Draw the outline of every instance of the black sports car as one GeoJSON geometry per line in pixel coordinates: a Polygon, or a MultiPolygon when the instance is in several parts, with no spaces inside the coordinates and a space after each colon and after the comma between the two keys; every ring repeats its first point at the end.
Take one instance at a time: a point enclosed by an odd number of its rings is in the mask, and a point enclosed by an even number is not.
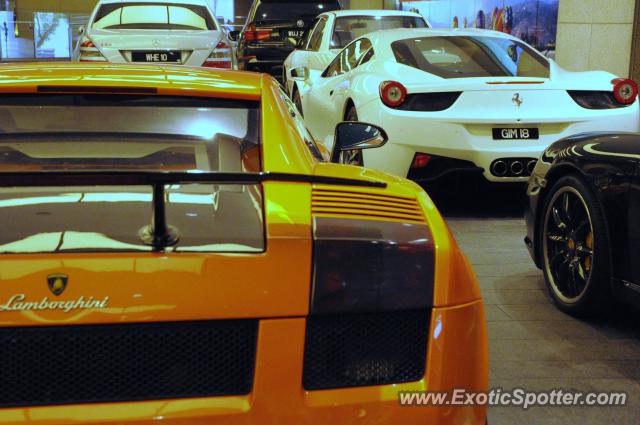
{"type": "Polygon", "coordinates": [[[615,299],[640,305],[640,134],[628,133],[585,133],[561,140],[551,145],[544,153],[536,165],[528,184],[529,208],[526,213],[527,229],[526,243],[537,266],[542,269],[551,294],[560,310],[577,315],[586,315],[603,312],[615,299]]]}

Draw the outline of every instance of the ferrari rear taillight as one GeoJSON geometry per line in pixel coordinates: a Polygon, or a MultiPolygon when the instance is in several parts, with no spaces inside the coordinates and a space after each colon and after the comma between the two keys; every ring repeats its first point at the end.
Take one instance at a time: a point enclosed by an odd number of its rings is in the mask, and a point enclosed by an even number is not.
{"type": "Polygon", "coordinates": [[[314,270],[311,307],[311,314],[330,314],[391,311],[426,308],[432,305],[434,277],[434,243],[429,227],[425,224],[344,218],[314,217],[314,270]]]}
{"type": "Polygon", "coordinates": [[[614,86],[613,90],[613,94],[617,102],[625,105],[632,104],[636,100],[638,93],[638,87],[634,81],[630,79],[619,78],[611,81],[614,86]]]}
{"type": "Polygon", "coordinates": [[[390,107],[397,107],[401,105],[405,100],[407,95],[407,91],[405,87],[400,83],[395,81],[385,81],[380,84],[379,92],[382,102],[386,105],[390,107]]]}
{"type": "Polygon", "coordinates": [[[423,168],[427,166],[431,160],[431,155],[421,153],[416,153],[412,162],[411,168],[416,169],[418,169],[423,168]]]}
{"type": "Polygon", "coordinates": [[[205,67],[218,68],[231,69],[232,67],[231,49],[227,43],[223,41],[220,41],[213,50],[207,59],[202,66],[205,67]]]}
{"type": "Polygon", "coordinates": [[[248,25],[244,35],[246,42],[261,41],[266,40],[270,38],[272,33],[272,29],[257,29],[255,24],[253,23],[248,25]]]}
{"type": "Polygon", "coordinates": [[[106,58],[102,54],[95,44],[89,39],[85,37],[82,41],[80,45],[79,57],[79,61],[84,62],[105,62],[106,58]]]}

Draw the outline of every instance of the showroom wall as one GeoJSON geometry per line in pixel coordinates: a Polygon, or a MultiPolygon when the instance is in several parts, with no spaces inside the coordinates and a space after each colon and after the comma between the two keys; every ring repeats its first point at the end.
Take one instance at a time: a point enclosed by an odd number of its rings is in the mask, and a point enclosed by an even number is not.
{"type": "Polygon", "coordinates": [[[406,0],[399,2],[398,7],[420,13],[436,28],[473,28],[488,29],[512,34],[534,46],[546,56],[551,58],[555,57],[555,51],[559,0],[456,0],[422,1],[406,0]]]}
{"type": "MultiPolygon", "coordinates": [[[[558,9],[555,59],[563,66],[571,70],[603,69],[624,76],[629,76],[635,6],[638,0],[560,0],[558,6],[558,0],[499,0],[507,4],[537,3],[546,6],[555,4],[558,9]]],[[[57,57],[62,59],[69,54],[69,38],[73,39],[76,29],[85,22],[97,0],[0,0],[0,58],[7,60],[30,58],[44,59],[57,57]],[[50,42],[43,42],[42,36],[51,38],[50,42]],[[57,29],[51,34],[51,29],[57,25],[57,29]],[[15,18],[19,22],[13,25],[15,18]]],[[[489,11],[498,0],[442,0],[438,1],[382,0],[350,0],[350,9],[373,9],[402,7],[427,10],[429,15],[446,3],[451,4],[451,13],[467,4],[489,11]]],[[[234,23],[241,26],[252,0],[209,0],[220,10],[224,9],[234,23]]],[[[545,28],[550,25],[537,23],[529,28],[545,28]]],[[[545,50],[546,46],[538,46],[545,50]]]]}
{"type": "Polygon", "coordinates": [[[564,67],[570,70],[580,70],[603,69],[621,76],[628,76],[629,72],[635,9],[636,0],[560,0],[559,8],[556,60],[564,67]]]}

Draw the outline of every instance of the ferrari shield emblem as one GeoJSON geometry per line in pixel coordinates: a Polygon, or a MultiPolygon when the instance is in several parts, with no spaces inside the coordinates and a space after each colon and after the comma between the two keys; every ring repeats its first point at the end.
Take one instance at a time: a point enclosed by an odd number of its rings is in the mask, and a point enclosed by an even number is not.
{"type": "Polygon", "coordinates": [[[50,290],[54,295],[58,296],[63,293],[67,286],[68,280],[68,276],[65,274],[52,274],[47,276],[47,280],[48,286],[50,290]]]}

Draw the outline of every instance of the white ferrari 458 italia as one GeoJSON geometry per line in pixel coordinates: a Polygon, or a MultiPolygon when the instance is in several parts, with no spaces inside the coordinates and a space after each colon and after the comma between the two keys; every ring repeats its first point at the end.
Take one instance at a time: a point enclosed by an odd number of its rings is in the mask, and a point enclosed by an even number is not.
{"type": "Polygon", "coordinates": [[[581,132],[611,130],[636,132],[640,130],[637,86],[631,80],[619,78],[607,72],[568,72],[519,39],[507,34],[480,29],[420,30],[397,29],[380,31],[358,38],[343,49],[323,72],[302,67],[293,69],[291,73],[296,85],[294,99],[304,115],[306,124],[313,137],[330,148],[336,123],[346,120],[369,122],[384,127],[390,140],[383,148],[345,154],[341,161],[362,164],[417,181],[429,182],[454,172],[477,172],[491,182],[525,182],[543,149],[558,139],[581,132]]]}
{"type": "Polygon", "coordinates": [[[223,68],[234,68],[235,60],[231,44],[226,34],[219,26],[206,0],[100,0],[95,7],[86,28],[81,28],[82,34],[74,51],[74,60],[82,62],[147,63],[156,63],[223,68]]]}
{"type": "Polygon", "coordinates": [[[338,53],[351,42],[357,38],[372,32],[385,29],[406,28],[429,28],[430,26],[420,14],[412,12],[391,10],[337,10],[320,14],[314,21],[312,28],[300,42],[298,46],[284,61],[283,76],[283,83],[289,95],[293,96],[294,81],[290,79],[290,73],[292,69],[303,67],[318,71],[324,70],[338,53]]]}

